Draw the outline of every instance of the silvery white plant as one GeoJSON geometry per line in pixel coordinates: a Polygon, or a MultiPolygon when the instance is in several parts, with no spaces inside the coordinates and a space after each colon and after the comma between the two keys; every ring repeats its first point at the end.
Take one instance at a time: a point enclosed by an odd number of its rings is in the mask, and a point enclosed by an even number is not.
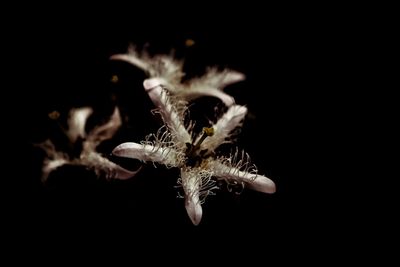
{"type": "MultiPolygon", "coordinates": [[[[165,84],[160,77],[144,80],[144,87],[162,118],[164,125],[156,134],[151,134],[141,143],[129,142],[121,144],[114,149],[112,153],[117,156],[130,158],[164,165],[169,168],[174,167],[180,169],[180,176],[177,183],[183,187],[185,202],[185,207],[193,224],[198,226],[202,217],[202,204],[207,196],[216,188],[216,181],[223,180],[231,184],[237,184],[260,192],[275,193],[275,185],[272,180],[262,175],[257,174],[257,169],[250,161],[249,157],[246,153],[237,151],[228,156],[217,156],[215,150],[222,144],[230,141],[235,129],[241,126],[247,112],[247,108],[241,105],[231,104],[223,115],[214,123],[208,127],[204,127],[201,133],[197,135],[193,132],[193,124],[184,125],[187,103],[172,93],[175,89],[165,88],[165,84]]],[[[141,60],[135,64],[144,64],[141,60]]],[[[145,65],[143,68],[153,69],[145,65]]]]}

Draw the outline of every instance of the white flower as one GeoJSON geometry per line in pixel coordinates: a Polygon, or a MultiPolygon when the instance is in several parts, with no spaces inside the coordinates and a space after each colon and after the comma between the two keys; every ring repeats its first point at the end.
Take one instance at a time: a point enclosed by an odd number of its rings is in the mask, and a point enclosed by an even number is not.
{"type": "Polygon", "coordinates": [[[215,180],[224,180],[231,184],[237,184],[265,193],[275,193],[275,183],[267,177],[258,174],[255,166],[250,163],[248,154],[237,151],[228,157],[221,156],[217,157],[214,151],[223,143],[228,141],[234,129],[241,126],[247,111],[246,107],[238,105],[231,105],[223,116],[214,124],[210,127],[204,127],[202,132],[197,138],[193,138],[192,127],[184,127],[184,108],[182,108],[182,101],[170,98],[168,93],[159,82],[157,78],[144,80],[144,86],[154,104],[156,105],[165,125],[155,134],[149,135],[147,139],[139,144],[131,142],[121,144],[114,149],[112,153],[117,156],[132,158],[147,162],[152,162],[166,165],[168,167],[180,168],[180,177],[177,182],[183,187],[185,195],[185,206],[188,214],[193,224],[199,224],[202,216],[202,204],[208,194],[215,188],[215,180]]]}
{"type": "Polygon", "coordinates": [[[203,96],[210,96],[219,98],[225,105],[229,106],[235,103],[234,98],[222,91],[223,88],[233,83],[241,81],[245,79],[245,75],[241,73],[227,69],[220,71],[216,68],[209,68],[203,77],[194,78],[182,84],[182,79],[185,75],[183,71],[183,62],[176,60],[171,56],[165,55],[158,55],[151,57],[146,53],[139,54],[135,49],[130,48],[128,54],[121,54],[113,55],[110,59],[126,61],[147,72],[150,78],[156,78],[157,82],[167,88],[171,93],[180,97],[181,99],[190,100],[203,96]]]}
{"type": "Polygon", "coordinates": [[[137,173],[125,169],[117,165],[101,155],[96,151],[96,147],[103,141],[111,138],[121,125],[121,120],[118,108],[115,109],[109,121],[102,125],[96,127],[86,135],[85,129],[86,121],[93,111],[90,107],[86,107],[84,108],[72,109],[69,114],[68,127],[66,134],[73,145],[78,143],[79,140],[82,140],[82,150],[78,158],[71,157],[67,154],[63,152],[57,151],[53,143],[49,140],[47,140],[39,146],[45,150],[47,157],[44,161],[42,172],[42,180],[46,181],[50,172],[66,164],[86,166],[86,167],[95,171],[98,176],[104,174],[108,178],[128,179],[137,173]]]}

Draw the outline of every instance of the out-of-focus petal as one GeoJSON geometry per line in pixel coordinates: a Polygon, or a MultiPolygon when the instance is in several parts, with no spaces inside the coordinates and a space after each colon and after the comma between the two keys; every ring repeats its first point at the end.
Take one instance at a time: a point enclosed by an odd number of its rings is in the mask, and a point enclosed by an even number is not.
{"type": "Polygon", "coordinates": [[[115,166],[112,168],[110,173],[108,174],[109,178],[117,179],[121,180],[125,180],[133,177],[140,171],[142,167],[139,167],[136,171],[132,171],[125,169],[118,165],[117,165],[114,163],[115,166]]]}
{"type": "Polygon", "coordinates": [[[49,174],[56,169],[64,165],[69,163],[69,161],[67,159],[63,158],[58,158],[56,159],[46,159],[44,162],[44,164],[42,170],[42,181],[45,182],[48,178],[49,174]]]}
{"type": "Polygon", "coordinates": [[[113,179],[119,179],[123,180],[128,179],[134,176],[139,172],[141,168],[135,171],[132,171],[125,169],[104,157],[100,154],[96,152],[86,152],[81,155],[79,159],[75,159],[74,163],[77,165],[81,165],[86,166],[95,171],[98,176],[104,175],[108,178],[113,179]]]}
{"type": "Polygon", "coordinates": [[[191,79],[185,83],[182,83],[182,78],[186,75],[183,71],[183,61],[175,59],[172,54],[170,55],[157,55],[150,57],[147,53],[143,52],[140,53],[132,47],[131,47],[128,54],[119,54],[111,56],[111,60],[119,60],[127,62],[147,72],[150,78],[157,78],[162,81],[160,84],[167,88],[168,91],[188,101],[194,99],[204,96],[210,96],[219,98],[225,105],[229,106],[234,104],[233,98],[227,94],[222,92],[223,88],[231,84],[241,81],[245,79],[245,75],[236,71],[226,69],[221,71],[216,68],[208,68],[206,72],[203,76],[191,79]]]}
{"type": "Polygon", "coordinates": [[[120,115],[118,107],[115,107],[114,111],[109,121],[108,121],[104,124],[100,126],[95,127],[87,136],[87,138],[85,144],[87,146],[94,148],[103,141],[112,138],[121,125],[122,124],[120,115]]]}
{"type": "Polygon", "coordinates": [[[78,138],[78,137],[85,138],[86,136],[85,128],[86,122],[88,118],[92,113],[93,111],[92,109],[88,107],[83,107],[85,108],[79,108],[75,109],[71,109],[68,121],[68,128],[69,126],[67,133],[66,133],[72,143],[75,143],[78,138]]]}
{"type": "Polygon", "coordinates": [[[60,167],[65,164],[66,164],[70,163],[68,155],[62,152],[56,150],[56,149],[53,143],[49,139],[44,142],[36,145],[37,146],[44,150],[47,156],[48,157],[44,159],[44,161],[42,169],[42,180],[44,183],[47,179],[49,174],[54,170],[60,167]]]}
{"type": "Polygon", "coordinates": [[[225,87],[231,84],[239,82],[245,80],[245,75],[239,72],[230,70],[226,70],[220,71],[216,68],[209,68],[206,73],[206,74],[200,77],[191,79],[188,83],[188,90],[198,90],[205,91],[215,89],[221,90],[225,87]]]}
{"type": "Polygon", "coordinates": [[[235,71],[229,70],[225,70],[227,71],[222,72],[221,76],[219,80],[216,85],[217,88],[221,89],[231,84],[236,83],[242,81],[246,79],[246,76],[242,73],[235,71]]]}
{"type": "Polygon", "coordinates": [[[223,88],[231,84],[241,81],[245,79],[245,75],[241,73],[235,71],[227,70],[220,71],[216,68],[209,68],[204,76],[194,78],[181,85],[181,90],[176,90],[176,94],[189,101],[203,96],[210,96],[218,98],[227,106],[231,106],[235,103],[234,98],[227,94],[222,91],[223,88]]]}
{"type": "Polygon", "coordinates": [[[145,71],[148,71],[149,69],[149,65],[146,61],[141,59],[136,53],[132,53],[130,54],[117,54],[110,57],[111,60],[119,60],[127,62],[145,71]]]}
{"type": "MultiPolygon", "coordinates": [[[[166,82],[162,85],[176,85],[180,83],[182,78],[184,74],[182,70],[183,68],[183,62],[175,59],[171,54],[171,56],[165,55],[158,55],[151,57],[146,53],[137,53],[134,49],[130,49],[129,54],[119,54],[111,56],[110,59],[115,60],[119,60],[127,62],[147,72],[150,78],[161,78],[166,82]]],[[[175,89],[174,87],[171,87],[171,91],[175,89]]]]}
{"type": "Polygon", "coordinates": [[[199,88],[196,89],[192,90],[180,90],[176,92],[176,95],[188,101],[201,97],[205,96],[209,96],[219,98],[226,106],[230,106],[236,103],[233,97],[217,89],[199,88]]]}

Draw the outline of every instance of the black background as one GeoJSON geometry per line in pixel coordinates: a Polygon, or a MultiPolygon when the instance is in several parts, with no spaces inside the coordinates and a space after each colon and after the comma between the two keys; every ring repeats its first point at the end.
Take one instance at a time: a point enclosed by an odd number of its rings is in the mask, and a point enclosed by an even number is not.
{"type": "MultiPolygon", "coordinates": [[[[306,7],[260,8],[254,7],[235,10],[202,11],[196,16],[189,11],[169,13],[160,8],[150,8],[114,6],[105,12],[75,9],[71,12],[46,12],[43,17],[24,22],[23,53],[28,58],[18,67],[30,85],[17,100],[25,111],[24,124],[27,151],[22,159],[30,164],[19,172],[16,192],[8,201],[19,204],[11,210],[16,221],[15,239],[16,247],[34,249],[38,242],[44,243],[44,251],[71,253],[117,249],[122,255],[137,257],[144,251],[164,252],[171,248],[176,251],[172,258],[188,252],[192,255],[206,253],[224,258],[229,250],[230,259],[268,257],[279,260],[287,260],[279,253],[312,260],[317,253],[330,260],[352,253],[351,246],[360,237],[357,216],[365,207],[358,201],[348,202],[353,185],[359,182],[358,173],[351,168],[354,164],[353,154],[359,147],[354,129],[363,119],[358,112],[349,112],[362,97],[355,83],[364,48],[359,41],[365,30],[364,21],[343,10],[337,12],[325,7],[316,12],[306,7]],[[176,170],[147,164],[139,175],[128,181],[106,181],[81,168],[64,167],[52,173],[47,186],[40,183],[40,170],[44,153],[32,145],[50,138],[61,146],[65,145],[62,132],[56,121],[49,119],[48,114],[55,110],[60,112],[59,124],[65,123],[68,112],[73,107],[92,106],[96,112],[88,121],[88,130],[110,115],[115,104],[120,107],[125,123],[112,140],[104,142],[98,150],[106,155],[118,144],[128,141],[138,142],[146,135],[158,129],[160,123],[150,112],[153,107],[142,86],[145,73],[126,63],[109,61],[111,55],[125,52],[131,43],[146,49],[152,54],[175,52],[177,58],[185,58],[187,78],[202,74],[208,65],[242,71],[248,79],[225,89],[238,103],[248,107],[249,112],[236,145],[248,152],[261,173],[271,178],[277,184],[277,192],[271,196],[246,189],[239,197],[220,189],[215,196],[209,196],[203,207],[203,218],[199,226],[193,226],[186,213],[182,199],[177,198],[176,181],[180,173],[176,170]],[[193,47],[184,46],[187,39],[195,40],[193,47]],[[111,83],[112,75],[118,75],[119,83],[111,83]]],[[[204,98],[193,102],[191,115],[203,123],[213,118],[214,105],[221,105],[216,99],[204,98]]],[[[136,166],[137,162],[124,162],[136,166]]]]}

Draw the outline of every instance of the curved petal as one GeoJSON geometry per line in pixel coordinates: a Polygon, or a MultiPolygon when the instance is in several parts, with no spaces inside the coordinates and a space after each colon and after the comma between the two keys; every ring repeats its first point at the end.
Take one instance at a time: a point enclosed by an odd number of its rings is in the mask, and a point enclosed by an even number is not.
{"type": "Polygon", "coordinates": [[[119,60],[127,62],[145,71],[149,71],[149,65],[146,61],[139,58],[137,54],[136,53],[132,53],[130,54],[117,54],[110,57],[111,60],[119,60]]]}
{"type": "Polygon", "coordinates": [[[275,193],[276,189],[275,183],[270,179],[264,176],[253,173],[245,172],[233,167],[215,161],[209,164],[213,167],[214,175],[219,179],[232,180],[245,183],[250,189],[261,192],[266,193],[275,193]]]}
{"type": "Polygon", "coordinates": [[[217,122],[217,123],[213,125],[214,133],[213,135],[208,137],[203,141],[201,145],[201,150],[206,149],[209,151],[213,151],[228,139],[235,128],[241,126],[243,120],[247,112],[247,108],[245,106],[237,105],[232,105],[228,110],[217,122]]]}
{"type": "Polygon", "coordinates": [[[113,166],[110,173],[108,174],[108,178],[123,180],[129,179],[133,177],[140,171],[142,167],[139,167],[136,171],[132,171],[125,169],[120,166],[116,164],[111,162],[113,166]]]}
{"type": "Polygon", "coordinates": [[[171,56],[165,55],[157,55],[151,58],[146,52],[138,53],[135,49],[131,48],[128,54],[119,54],[111,56],[110,59],[115,60],[121,60],[129,63],[147,72],[150,78],[159,77],[164,79],[169,84],[179,84],[183,76],[185,75],[182,70],[183,68],[183,61],[175,60],[171,54],[171,56]]]}
{"type": "Polygon", "coordinates": [[[217,89],[213,89],[203,88],[204,89],[197,88],[199,89],[191,90],[181,90],[177,91],[176,95],[180,97],[189,101],[203,96],[210,96],[218,98],[227,106],[230,106],[236,103],[233,97],[217,89]]]}
{"type": "Polygon", "coordinates": [[[251,181],[246,183],[249,188],[253,190],[265,193],[275,193],[276,191],[276,187],[274,182],[270,179],[266,177],[261,175],[257,175],[255,179],[251,181]]]}
{"type": "Polygon", "coordinates": [[[206,73],[206,74],[198,78],[191,79],[179,92],[186,100],[191,100],[203,96],[211,96],[219,98],[226,106],[230,106],[235,103],[233,97],[223,92],[222,89],[227,86],[234,83],[241,81],[245,79],[245,75],[239,72],[228,70],[219,71],[217,68],[209,68],[206,73]]]}
{"type": "Polygon", "coordinates": [[[95,171],[98,176],[105,174],[106,178],[113,179],[119,179],[123,180],[128,179],[136,175],[140,171],[141,167],[135,171],[131,171],[121,167],[103,156],[97,152],[88,152],[82,154],[80,158],[74,161],[75,164],[80,165],[86,166],[95,171]]]}

